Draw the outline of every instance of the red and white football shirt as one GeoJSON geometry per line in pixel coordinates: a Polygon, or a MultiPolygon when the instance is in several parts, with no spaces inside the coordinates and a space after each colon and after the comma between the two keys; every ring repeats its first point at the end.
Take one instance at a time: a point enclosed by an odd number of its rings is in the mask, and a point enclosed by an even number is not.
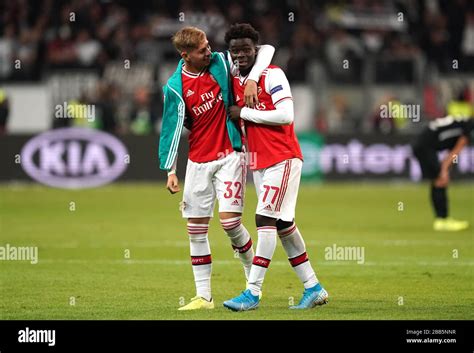
{"type": "Polygon", "coordinates": [[[207,69],[198,74],[191,73],[182,68],[182,89],[186,110],[187,117],[192,119],[192,126],[189,138],[189,159],[196,163],[203,163],[216,160],[234,151],[227,132],[226,123],[226,113],[220,87],[207,69]]]}
{"type": "MultiPolygon", "coordinates": [[[[245,121],[246,138],[249,152],[252,153],[251,157],[253,162],[250,167],[253,170],[266,168],[288,159],[296,158],[303,159],[300,147],[294,129],[294,124],[277,126],[261,124],[245,121]]],[[[285,74],[278,66],[271,65],[263,71],[257,86],[259,103],[254,109],[265,111],[270,110],[275,110],[277,105],[281,102],[287,99],[292,99],[291,89],[285,74]]],[[[241,76],[234,76],[233,81],[233,89],[235,102],[240,107],[245,107],[244,96],[244,91],[246,82],[246,78],[241,76]]]]}

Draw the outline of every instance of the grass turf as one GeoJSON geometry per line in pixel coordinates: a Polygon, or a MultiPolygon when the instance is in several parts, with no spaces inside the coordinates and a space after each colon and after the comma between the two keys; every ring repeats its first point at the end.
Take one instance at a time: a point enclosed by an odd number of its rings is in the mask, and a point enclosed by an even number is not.
{"type": "MultiPolygon", "coordinates": [[[[39,262],[33,265],[26,261],[0,261],[0,319],[224,319],[352,320],[359,319],[474,319],[473,268],[473,229],[456,233],[432,232],[432,218],[427,185],[402,184],[326,183],[319,185],[301,185],[296,220],[306,242],[309,256],[320,280],[330,294],[330,304],[312,310],[295,312],[288,310],[288,305],[300,299],[302,286],[288,263],[280,242],[265,280],[263,297],[259,310],[243,313],[233,313],[222,307],[222,302],[238,294],[245,286],[242,268],[216,218],[211,221],[210,238],[213,260],[212,286],[216,309],[211,311],[179,312],[177,308],[195,294],[185,224],[178,210],[181,194],[172,196],[159,184],[117,184],[102,188],[77,191],[61,190],[33,185],[0,185],[0,246],[39,246],[39,262]],[[363,247],[365,260],[362,265],[353,260],[337,261],[326,259],[326,247],[338,246],[363,247]]],[[[473,184],[453,184],[449,190],[451,214],[457,218],[466,219],[474,226],[474,199],[473,184]]],[[[253,186],[248,185],[244,223],[250,231],[255,243],[257,239],[253,218],[256,201],[253,186]]]]}

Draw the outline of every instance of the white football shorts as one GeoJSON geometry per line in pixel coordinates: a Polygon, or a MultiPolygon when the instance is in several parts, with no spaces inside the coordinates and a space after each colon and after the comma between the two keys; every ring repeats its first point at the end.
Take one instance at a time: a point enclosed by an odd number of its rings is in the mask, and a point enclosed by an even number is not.
{"type": "Polygon", "coordinates": [[[293,221],[295,216],[295,212],[303,162],[297,158],[286,160],[266,168],[253,171],[253,177],[258,199],[256,214],[289,222],[293,221]]]}
{"type": "Polygon", "coordinates": [[[201,218],[213,216],[215,201],[217,199],[219,203],[219,212],[229,212],[242,213],[246,179],[246,171],[245,154],[233,151],[224,158],[209,162],[203,163],[195,163],[188,159],[183,195],[183,201],[181,205],[182,214],[183,218],[201,218]]]}

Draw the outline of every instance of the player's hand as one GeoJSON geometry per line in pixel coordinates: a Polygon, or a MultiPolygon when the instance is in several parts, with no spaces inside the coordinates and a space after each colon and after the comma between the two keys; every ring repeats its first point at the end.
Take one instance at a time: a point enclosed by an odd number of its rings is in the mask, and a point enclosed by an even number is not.
{"type": "Polygon", "coordinates": [[[175,175],[177,174],[172,174],[168,176],[167,187],[171,194],[174,194],[180,191],[180,188],[178,184],[178,177],[175,175]]]}
{"type": "Polygon", "coordinates": [[[254,106],[258,104],[258,95],[257,82],[256,82],[252,80],[247,80],[247,81],[244,92],[244,97],[245,105],[250,108],[254,108],[254,106]]]}
{"type": "Polygon", "coordinates": [[[240,113],[242,108],[237,106],[231,106],[228,108],[229,114],[232,120],[237,121],[240,117],[240,113]]]}
{"type": "Polygon", "coordinates": [[[439,188],[443,188],[448,186],[450,178],[449,177],[449,172],[442,169],[438,177],[435,181],[434,185],[439,188]]]}

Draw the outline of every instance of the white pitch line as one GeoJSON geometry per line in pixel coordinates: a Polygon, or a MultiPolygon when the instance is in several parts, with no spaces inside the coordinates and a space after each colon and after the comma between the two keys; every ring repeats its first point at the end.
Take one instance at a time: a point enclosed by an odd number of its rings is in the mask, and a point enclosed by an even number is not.
{"type": "MultiPolygon", "coordinates": [[[[425,240],[416,240],[393,239],[389,240],[365,240],[359,243],[363,245],[368,244],[379,246],[410,246],[417,245],[440,246],[457,245],[461,242],[469,243],[473,240],[467,239],[458,241],[448,240],[433,240],[429,239],[425,240]]],[[[323,242],[315,240],[309,240],[304,242],[309,246],[332,246],[332,244],[327,244],[327,241],[323,242]]],[[[350,239],[335,239],[332,243],[345,245],[353,244],[349,246],[356,246],[355,242],[350,239]]]]}
{"type": "MultiPolygon", "coordinates": [[[[349,239],[336,239],[330,244],[315,240],[307,240],[305,244],[309,247],[330,247],[336,244],[342,246],[365,246],[368,244],[376,246],[385,246],[389,247],[396,246],[401,246],[399,247],[422,245],[431,246],[449,246],[456,245],[458,246],[463,243],[471,243],[470,239],[457,241],[449,240],[405,240],[401,239],[385,240],[364,240],[363,242],[357,243],[349,239]]],[[[164,240],[160,241],[126,242],[114,244],[108,243],[93,243],[81,244],[77,242],[69,243],[46,243],[37,245],[41,248],[74,249],[81,248],[91,248],[95,249],[102,248],[156,248],[164,247],[187,248],[189,247],[189,242],[184,240],[182,241],[177,241],[164,240]]],[[[211,239],[211,248],[219,248],[228,247],[230,250],[230,244],[213,243],[211,239]]]]}
{"type": "MultiPolygon", "coordinates": [[[[355,261],[328,261],[327,260],[314,262],[316,267],[323,266],[350,266],[357,265],[362,267],[367,266],[452,266],[474,266],[474,261],[461,261],[457,260],[447,261],[435,261],[431,262],[427,261],[417,261],[413,262],[409,261],[405,262],[398,261],[386,262],[381,261],[377,262],[373,261],[367,261],[363,264],[359,264],[355,261]]],[[[109,260],[75,259],[41,259],[37,260],[39,264],[61,263],[74,264],[119,264],[132,265],[136,264],[143,265],[183,265],[190,266],[190,260],[165,260],[153,259],[131,260],[109,260]]],[[[238,258],[234,261],[230,260],[214,260],[213,263],[217,265],[240,265],[238,258]]],[[[275,260],[271,262],[271,266],[290,266],[287,261],[275,260]]]]}

